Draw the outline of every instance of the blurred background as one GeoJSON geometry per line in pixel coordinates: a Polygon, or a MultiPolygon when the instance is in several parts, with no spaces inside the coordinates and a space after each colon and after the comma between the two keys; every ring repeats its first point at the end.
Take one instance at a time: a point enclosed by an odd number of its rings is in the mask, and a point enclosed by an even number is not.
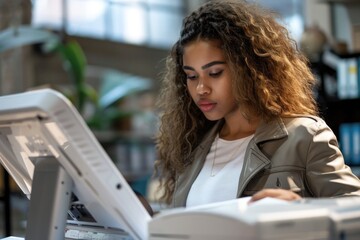
{"type": "MultiPolygon", "coordinates": [[[[40,88],[48,87],[61,91],[73,102],[113,161],[134,189],[142,194],[150,201],[155,203],[157,199],[156,189],[156,179],[152,178],[153,166],[156,156],[153,138],[158,126],[158,111],[154,106],[164,65],[164,61],[171,47],[177,40],[183,17],[207,0],[10,0],[0,0],[0,96],[40,88]]],[[[360,164],[359,152],[360,144],[360,132],[356,135],[344,135],[342,129],[349,125],[352,130],[358,128],[360,117],[355,108],[359,103],[359,90],[354,94],[345,94],[340,91],[343,76],[339,76],[341,63],[350,59],[357,63],[346,68],[349,76],[355,76],[356,88],[360,89],[359,81],[360,23],[360,0],[355,0],[252,0],[279,13],[279,21],[286,26],[299,47],[309,59],[309,63],[319,80],[319,87],[315,91],[323,116],[334,130],[346,155],[346,161],[356,172],[360,164]]],[[[0,168],[0,237],[9,235],[24,236],[25,232],[28,201],[4,169],[0,168]]]]}

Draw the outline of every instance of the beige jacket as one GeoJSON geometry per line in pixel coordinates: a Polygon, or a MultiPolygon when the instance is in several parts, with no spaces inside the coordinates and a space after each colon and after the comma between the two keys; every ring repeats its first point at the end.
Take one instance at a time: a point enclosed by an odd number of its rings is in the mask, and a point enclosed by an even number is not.
{"type": "MultiPolygon", "coordinates": [[[[303,197],[331,197],[351,195],[360,195],[360,180],[352,173],[350,168],[344,164],[344,159],[339,149],[337,140],[333,132],[322,119],[312,116],[297,116],[299,117],[277,119],[269,123],[262,123],[256,131],[246,150],[244,162],[238,185],[237,197],[249,196],[264,188],[279,188],[292,190],[303,197]]],[[[176,182],[172,206],[176,207],[185,206],[188,193],[202,167],[216,134],[222,125],[221,120],[204,138],[200,145],[192,153],[192,164],[187,167],[183,174],[179,175],[176,182]]]]}

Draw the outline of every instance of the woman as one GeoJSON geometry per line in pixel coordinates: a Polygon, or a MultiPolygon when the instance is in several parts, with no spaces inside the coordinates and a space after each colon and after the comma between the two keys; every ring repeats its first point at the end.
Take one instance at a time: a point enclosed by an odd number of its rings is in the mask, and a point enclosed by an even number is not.
{"type": "Polygon", "coordinates": [[[156,164],[164,192],[163,199],[174,207],[191,206],[249,196],[255,201],[268,196],[287,200],[294,200],[303,197],[332,197],[350,195],[360,195],[360,181],[345,164],[335,136],[325,122],[319,117],[312,91],[316,81],[307,65],[307,61],[297,49],[294,41],[290,39],[287,30],[277,22],[274,16],[260,7],[239,1],[212,1],[202,6],[184,19],[180,37],[173,47],[170,55],[167,60],[167,70],[163,80],[163,86],[158,103],[163,112],[159,134],[157,139],[159,158],[156,164]]]}

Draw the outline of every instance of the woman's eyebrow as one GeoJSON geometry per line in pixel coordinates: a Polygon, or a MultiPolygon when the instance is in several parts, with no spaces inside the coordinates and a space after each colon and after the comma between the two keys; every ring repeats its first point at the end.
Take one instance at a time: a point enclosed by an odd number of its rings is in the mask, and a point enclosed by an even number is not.
{"type": "MultiPolygon", "coordinates": [[[[201,67],[203,70],[215,65],[220,64],[225,64],[225,62],[223,61],[215,61],[208,63],[204,65],[201,67]]],[[[183,70],[190,70],[194,71],[196,70],[192,67],[185,65],[183,66],[183,70]]]]}
{"type": "Polygon", "coordinates": [[[183,68],[183,70],[189,70],[194,71],[196,70],[192,67],[184,65],[183,68]]]}
{"type": "Polygon", "coordinates": [[[214,65],[221,64],[225,64],[225,61],[215,61],[208,63],[204,65],[201,67],[203,70],[210,67],[214,65]]]}

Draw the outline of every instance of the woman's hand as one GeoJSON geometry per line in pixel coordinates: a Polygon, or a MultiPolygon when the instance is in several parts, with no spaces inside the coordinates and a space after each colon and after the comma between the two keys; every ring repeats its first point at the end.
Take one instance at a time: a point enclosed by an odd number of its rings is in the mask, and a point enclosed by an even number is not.
{"type": "Polygon", "coordinates": [[[264,198],[269,197],[285,200],[290,201],[297,200],[301,199],[301,196],[289,190],[279,189],[264,189],[254,194],[250,200],[250,202],[254,202],[264,198]]]}

